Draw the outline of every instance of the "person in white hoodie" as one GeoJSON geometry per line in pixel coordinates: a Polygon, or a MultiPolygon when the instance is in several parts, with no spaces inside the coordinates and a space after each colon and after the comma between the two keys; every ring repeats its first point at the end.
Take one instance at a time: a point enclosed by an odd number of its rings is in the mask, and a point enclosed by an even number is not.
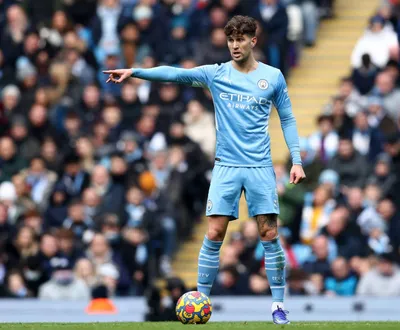
{"type": "Polygon", "coordinates": [[[186,135],[199,145],[203,152],[208,156],[210,160],[214,160],[215,151],[216,135],[214,125],[214,119],[212,114],[206,111],[199,101],[193,100],[189,102],[187,112],[183,115],[183,120],[185,124],[185,131],[186,135]]]}
{"type": "Polygon", "coordinates": [[[385,25],[385,19],[378,15],[371,18],[369,27],[361,38],[357,42],[351,56],[351,63],[353,68],[359,68],[362,64],[362,56],[365,54],[369,54],[373,64],[380,68],[385,67],[389,60],[398,50],[399,46],[396,33],[391,25],[385,25]]]}

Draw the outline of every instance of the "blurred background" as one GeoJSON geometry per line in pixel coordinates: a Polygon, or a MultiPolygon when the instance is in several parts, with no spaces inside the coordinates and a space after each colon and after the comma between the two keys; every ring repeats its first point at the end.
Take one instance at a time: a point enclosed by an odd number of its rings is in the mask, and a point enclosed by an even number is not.
{"type": "MultiPolygon", "coordinates": [[[[205,232],[204,210],[214,157],[215,135],[212,98],[208,91],[170,84],[160,84],[132,79],[121,85],[106,85],[102,70],[126,67],[150,67],[168,65],[186,68],[231,60],[222,27],[235,14],[251,15],[258,20],[258,42],[255,52],[258,60],[281,69],[286,77],[299,128],[301,153],[307,178],[303,185],[288,185],[290,162],[277,115],[271,117],[270,130],[280,206],[280,235],[288,263],[287,296],[326,297],[400,296],[400,138],[400,93],[399,62],[400,4],[397,0],[266,0],[0,0],[0,298],[89,301],[91,297],[141,297],[147,304],[145,320],[174,319],[174,305],[179,296],[196,285],[197,254],[205,232]]],[[[212,292],[212,296],[270,296],[255,221],[247,216],[246,203],[241,201],[240,221],[232,222],[221,253],[221,268],[212,292]]]]}

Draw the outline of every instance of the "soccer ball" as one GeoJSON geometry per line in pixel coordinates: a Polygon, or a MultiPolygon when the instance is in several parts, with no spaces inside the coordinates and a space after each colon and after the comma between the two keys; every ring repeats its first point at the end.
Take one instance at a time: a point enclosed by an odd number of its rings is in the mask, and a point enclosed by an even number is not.
{"type": "Polygon", "coordinates": [[[210,300],[208,296],[198,291],[191,291],[182,295],[179,299],[176,306],[176,314],[178,319],[184,324],[203,324],[207,323],[211,316],[212,312],[212,305],[210,300]]]}

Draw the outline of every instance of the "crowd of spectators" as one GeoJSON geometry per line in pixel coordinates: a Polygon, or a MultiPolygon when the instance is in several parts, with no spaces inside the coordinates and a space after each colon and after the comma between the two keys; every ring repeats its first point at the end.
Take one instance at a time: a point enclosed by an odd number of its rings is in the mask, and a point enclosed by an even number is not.
{"type": "MultiPolygon", "coordinates": [[[[317,131],[309,136],[300,138],[300,150],[307,178],[305,182],[296,186],[289,184],[290,161],[286,164],[275,164],[275,169],[280,205],[280,239],[286,253],[288,284],[287,295],[366,296],[400,296],[400,110],[399,47],[397,33],[399,24],[398,13],[400,3],[396,1],[384,1],[370,21],[367,29],[355,46],[351,59],[351,72],[339,82],[339,89],[317,118],[317,131]]],[[[232,235],[230,243],[221,256],[221,270],[213,294],[271,294],[263,265],[263,249],[257,238],[257,226],[254,220],[243,224],[240,231],[232,235]]]]}
{"type": "Polygon", "coordinates": [[[182,240],[190,239],[193,227],[203,216],[215,149],[215,135],[212,99],[208,91],[169,84],[159,84],[133,79],[122,85],[106,84],[101,70],[133,66],[146,68],[164,64],[190,68],[197,65],[218,63],[230,60],[223,28],[229,17],[238,14],[250,14],[259,20],[257,58],[279,67],[286,75],[297,62],[302,46],[314,46],[319,19],[333,17],[332,0],[217,0],[0,0],[0,297],[37,297],[45,299],[76,299],[89,297],[92,289],[98,285],[106,285],[110,296],[142,295],[154,278],[168,276],[171,272],[171,259],[182,240]]]}

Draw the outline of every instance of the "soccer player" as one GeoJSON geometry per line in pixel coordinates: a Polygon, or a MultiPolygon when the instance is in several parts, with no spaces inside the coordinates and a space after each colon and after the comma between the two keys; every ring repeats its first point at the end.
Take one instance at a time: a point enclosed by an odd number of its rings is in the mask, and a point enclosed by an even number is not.
{"type": "Polygon", "coordinates": [[[104,71],[108,76],[107,82],[120,83],[130,77],[162,82],[172,82],[210,89],[213,98],[215,109],[215,121],[217,137],[215,161],[206,209],[208,228],[198,257],[198,290],[209,296],[219,265],[219,252],[230,221],[238,218],[238,208],[240,196],[243,191],[248,205],[250,217],[255,217],[258,225],[261,242],[265,250],[265,269],[272,293],[272,317],[274,324],[289,324],[283,303],[285,284],[285,257],[279,239],[277,227],[277,217],[279,210],[276,182],[270,152],[270,139],[268,131],[268,122],[273,104],[278,111],[285,140],[290,152],[293,165],[290,172],[290,183],[297,184],[305,178],[300,155],[297,128],[284,76],[279,70],[255,60],[252,50],[256,44],[256,22],[252,17],[238,15],[230,19],[224,29],[232,60],[222,64],[207,65],[186,69],[163,66],[147,69],[134,68],[104,71]]]}

